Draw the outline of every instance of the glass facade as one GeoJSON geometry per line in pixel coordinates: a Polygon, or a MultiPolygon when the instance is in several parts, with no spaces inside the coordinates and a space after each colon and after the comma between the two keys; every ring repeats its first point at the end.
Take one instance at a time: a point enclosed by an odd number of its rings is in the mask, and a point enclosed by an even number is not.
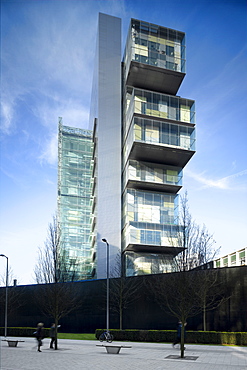
{"type": "Polygon", "coordinates": [[[147,162],[143,162],[132,160],[130,160],[124,172],[123,177],[123,186],[125,187],[128,181],[143,182],[149,183],[149,182],[161,184],[166,184],[179,186],[182,185],[182,169],[177,167],[156,165],[147,162]]]}
{"type": "Polygon", "coordinates": [[[123,150],[122,161],[123,172],[122,181],[122,248],[125,258],[126,276],[150,273],[172,272],[174,265],[174,257],[184,249],[179,244],[181,228],[178,224],[178,192],[182,186],[182,170],[195,151],[195,101],[175,96],[185,73],[185,34],[181,32],[138,20],[132,19],[127,39],[123,63],[123,91],[122,146],[123,150]]]}
{"type": "Polygon", "coordinates": [[[136,114],[156,117],[158,118],[179,121],[194,124],[195,122],[195,101],[165,94],[162,94],[150,91],[132,88],[128,87],[127,90],[125,99],[124,116],[126,120],[124,127],[124,136],[128,130],[134,113],[136,114]]]}
{"type": "Polygon", "coordinates": [[[126,252],[126,275],[129,276],[141,275],[145,274],[149,274],[168,273],[174,271],[174,264],[173,257],[170,255],[165,256],[153,253],[148,255],[144,253],[126,252]]]}
{"type": "Polygon", "coordinates": [[[132,19],[125,50],[124,61],[127,70],[128,70],[131,60],[136,61],[140,63],[171,70],[185,73],[185,34],[176,30],[166,28],[142,21],[132,19]]]}
{"type": "Polygon", "coordinates": [[[178,214],[178,196],[173,194],[162,193],[138,190],[131,189],[127,189],[124,194],[123,199],[123,244],[127,245],[132,244],[138,245],[136,244],[155,246],[176,246],[176,241],[175,241],[177,229],[176,229],[178,214]]]}
{"type": "Polygon", "coordinates": [[[134,117],[131,123],[126,141],[124,144],[124,159],[128,158],[129,154],[134,142],[139,142],[183,149],[194,151],[195,149],[195,127],[186,126],[179,124],[165,122],[157,120],[135,117],[134,117]]]}
{"type": "Polygon", "coordinates": [[[69,265],[74,266],[76,279],[87,279],[91,277],[94,266],[92,261],[91,236],[91,225],[90,218],[91,214],[92,170],[92,153],[93,149],[92,140],[92,133],[91,131],[63,126],[60,122],[59,127],[59,142],[58,165],[58,217],[61,230],[61,236],[62,240],[61,247],[63,254],[67,260],[69,265]]]}
{"type": "MultiPolygon", "coordinates": [[[[135,225],[141,224],[142,228],[145,223],[159,224],[159,228],[164,224],[172,224],[176,223],[177,219],[177,195],[172,194],[160,193],[131,189],[127,189],[123,197],[123,211],[124,209],[123,225],[131,222],[137,224],[135,225]]],[[[144,244],[147,244],[146,241],[143,240],[144,244]]],[[[160,244],[160,238],[159,241],[160,244]]]]}

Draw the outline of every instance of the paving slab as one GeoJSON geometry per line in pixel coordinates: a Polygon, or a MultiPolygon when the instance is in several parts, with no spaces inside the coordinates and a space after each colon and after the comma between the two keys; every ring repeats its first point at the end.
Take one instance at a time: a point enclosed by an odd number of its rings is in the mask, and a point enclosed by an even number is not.
{"type": "Polygon", "coordinates": [[[179,358],[179,348],[173,348],[171,344],[130,342],[112,342],[121,345],[128,345],[132,347],[119,352],[119,354],[108,354],[103,347],[98,347],[99,341],[59,340],[58,346],[58,350],[49,349],[49,339],[44,339],[41,353],[37,352],[37,346],[35,338],[18,338],[26,342],[20,342],[17,347],[8,347],[8,343],[0,341],[0,370],[42,370],[46,369],[59,370],[106,370],[122,370],[185,370],[247,370],[247,347],[204,345],[194,345],[186,344],[185,359],[179,358]]]}

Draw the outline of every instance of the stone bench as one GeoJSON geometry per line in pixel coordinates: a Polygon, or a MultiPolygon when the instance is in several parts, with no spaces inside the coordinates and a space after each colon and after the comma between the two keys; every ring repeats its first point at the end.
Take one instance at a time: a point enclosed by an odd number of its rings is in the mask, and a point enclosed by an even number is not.
{"type": "Polygon", "coordinates": [[[113,344],[99,344],[101,345],[97,345],[95,346],[105,347],[107,352],[107,353],[112,354],[118,354],[120,352],[121,348],[133,348],[130,346],[121,345],[113,344]]]}
{"type": "Polygon", "coordinates": [[[6,339],[1,341],[7,341],[8,342],[8,346],[11,347],[17,347],[19,341],[20,342],[25,342],[22,340],[12,340],[6,339]]]}

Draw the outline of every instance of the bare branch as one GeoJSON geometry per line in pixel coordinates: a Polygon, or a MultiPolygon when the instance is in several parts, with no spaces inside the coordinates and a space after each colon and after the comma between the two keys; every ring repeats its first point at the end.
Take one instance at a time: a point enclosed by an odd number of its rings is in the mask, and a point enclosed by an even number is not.
{"type": "Polygon", "coordinates": [[[116,256],[116,258],[113,273],[112,271],[111,276],[119,276],[119,278],[110,278],[110,306],[111,310],[117,312],[119,315],[119,325],[121,331],[123,322],[123,311],[130,305],[140,298],[140,288],[142,284],[142,280],[134,277],[125,277],[123,273],[123,267],[122,254],[119,252],[116,256]]]}
{"type": "MultiPolygon", "coordinates": [[[[39,284],[46,284],[40,286],[39,293],[36,298],[41,309],[45,314],[53,318],[56,328],[57,328],[58,322],[62,317],[68,314],[73,310],[82,305],[82,301],[74,284],[69,282],[73,282],[76,278],[76,266],[77,262],[76,259],[68,259],[62,241],[60,227],[56,216],[53,216],[52,222],[48,225],[47,238],[44,244],[43,248],[39,248],[38,255],[38,260],[34,270],[36,281],[39,284]]],[[[57,330],[55,332],[55,349],[57,349],[57,330]]]]}
{"type": "Polygon", "coordinates": [[[220,248],[215,247],[216,242],[215,241],[212,234],[211,235],[204,224],[201,228],[193,219],[189,211],[188,199],[187,193],[181,198],[181,202],[179,222],[179,226],[177,226],[177,245],[172,246],[176,247],[184,248],[182,252],[178,254],[174,261],[176,271],[187,271],[213,260],[219,252],[220,248]]]}

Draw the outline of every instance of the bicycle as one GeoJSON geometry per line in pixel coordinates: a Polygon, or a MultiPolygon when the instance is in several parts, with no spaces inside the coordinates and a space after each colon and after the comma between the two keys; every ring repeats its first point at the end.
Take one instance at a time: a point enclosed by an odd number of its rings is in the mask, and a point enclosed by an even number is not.
{"type": "Polygon", "coordinates": [[[101,342],[106,341],[109,343],[111,343],[112,342],[114,337],[113,336],[113,335],[106,331],[102,333],[101,333],[99,337],[99,341],[101,342]]]}

